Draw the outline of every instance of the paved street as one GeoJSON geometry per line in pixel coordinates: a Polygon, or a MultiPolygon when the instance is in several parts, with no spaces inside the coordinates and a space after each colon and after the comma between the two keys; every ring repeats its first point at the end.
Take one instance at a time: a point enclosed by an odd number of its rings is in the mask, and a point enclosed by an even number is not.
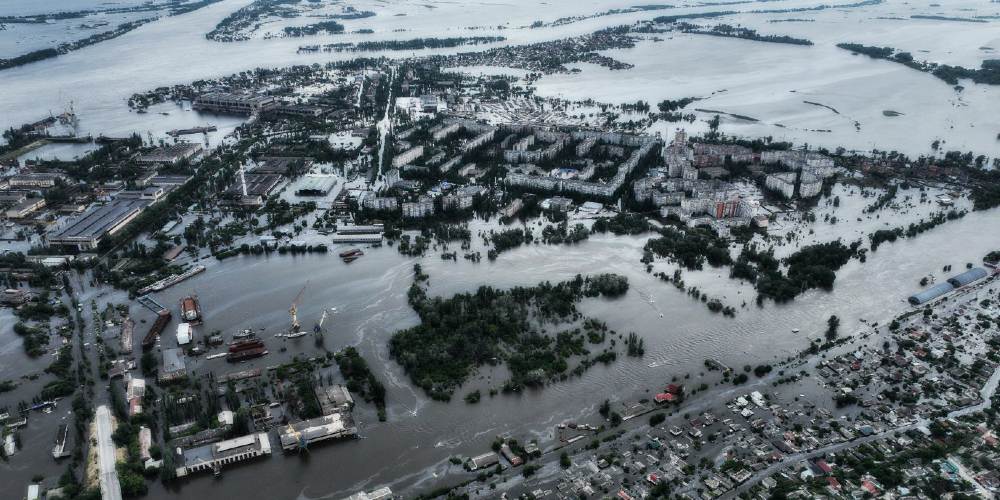
{"type": "Polygon", "coordinates": [[[101,405],[96,410],[95,422],[97,427],[97,434],[98,458],[100,470],[100,488],[103,500],[122,500],[122,495],[116,469],[115,449],[112,437],[112,424],[110,411],[107,406],[101,405]]]}

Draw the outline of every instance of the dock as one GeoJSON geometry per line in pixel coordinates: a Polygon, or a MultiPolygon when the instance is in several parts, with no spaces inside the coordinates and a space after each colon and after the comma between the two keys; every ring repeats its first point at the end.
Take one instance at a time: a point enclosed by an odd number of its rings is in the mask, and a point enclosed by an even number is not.
{"type": "Polygon", "coordinates": [[[142,295],[136,299],[140,304],[148,309],[153,312],[158,314],[161,311],[167,309],[151,297],[147,295],[142,295]]]}
{"type": "Polygon", "coordinates": [[[68,435],[68,426],[65,424],[60,424],[59,428],[58,428],[52,453],[54,459],[58,460],[70,456],[70,452],[66,450],[66,446],[68,435]]]}

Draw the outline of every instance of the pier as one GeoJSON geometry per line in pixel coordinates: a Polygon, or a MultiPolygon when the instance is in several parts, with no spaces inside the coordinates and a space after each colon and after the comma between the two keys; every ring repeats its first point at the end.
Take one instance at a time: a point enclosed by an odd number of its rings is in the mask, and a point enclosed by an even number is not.
{"type": "Polygon", "coordinates": [[[160,304],[156,300],[151,297],[147,295],[142,295],[136,299],[140,304],[148,309],[153,312],[158,314],[167,308],[160,304]]]}

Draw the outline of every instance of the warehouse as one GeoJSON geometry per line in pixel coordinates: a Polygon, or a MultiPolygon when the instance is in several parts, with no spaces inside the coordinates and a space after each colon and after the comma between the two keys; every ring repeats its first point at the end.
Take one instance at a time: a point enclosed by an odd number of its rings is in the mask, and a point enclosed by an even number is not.
{"type": "Polygon", "coordinates": [[[356,436],[357,430],[348,414],[334,413],[328,415],[292,424],[279,430],[279,438],[283,450],[288,451],[304,448],[317,442],[333,439],[356,436]]]}
{"type": "Polygon", "coordinates": [[[171,145],[163,146],[140,156],[135,161],[141,165],[176,165],[183,161],[191,159],[203,151],[201,144],[189,143],[178,143],[171,145]]]}
{"type": "Polygon", "coordinates": [[[956,288],[963,287],[987,276],[988,274],[986,270],[982,268],[974,268],[948,279],[948,282],[956,288]]]}
{"type": "Polygon", "coordinates": [[[329,176],[311,176],[306,178],[304,182],[296,191],[296,195],[303,196],[327,196],[337,183],[336,178],[329,176]]]}
{"type": "Polygon", "coordinates": [[[912,305],[920,305],[935,299],[948,293],[954,290],[955,288],[952,284],[945,282],[933,286],[909,297],[908,300],[912,305]]]}
{"type": "Polygon", "coordinates": [[[138,216],[152,201],[143,199],[117,199],[107,204],[91,209],[61,230],[47,237],[49,245],[75,246],[80,251],[94,250],[104,237],[113,235],[138,216]]]}

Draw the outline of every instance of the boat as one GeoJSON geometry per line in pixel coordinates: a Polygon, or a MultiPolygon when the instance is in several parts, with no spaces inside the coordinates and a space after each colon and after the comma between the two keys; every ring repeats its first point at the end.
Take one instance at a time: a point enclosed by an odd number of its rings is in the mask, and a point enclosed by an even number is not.
{"type": "Polygon", "coordinates": [[[183,297],[180,301],[181,317],[182,321],[195,324],[201,324],[202,316],[199,302],[196,295],[183,297]]]}
{"type": "Polygon", "coordinates": [[[799,333],[800,329],[796,328],[793,328],[792,331],[792,333],[799,333]]]}
{"type": "Polygon", "coordinates": [[[358,256],[354,256],[344,257],[343,260],[346,263],[350,263],[360,258],[359,254],[358,256]]]}
{"type": "Polygon", "coordinates": [[[300,332],[289,333],[282,335],[283,337],[291,339],[298,338],[307,335],[307,332],[302,331],[298,331],[300,332]]]}
{"type": "Polygon", "coordinates": [[[255,335],[251,329],[243,329],[238,332],[233,336],[234,340],[249,339],[255,337],[255,335]]]}
{"type": "Polygon", "coordinates": [[[348,250],[340,253],[338,256],[345,259],[349,257],[354,257],[363,255],[363,251],[359,249],[355,248],[355,249],[348,250]]]}
{"type": "Polygon", "coordinates": [[[154,346],[157,338],[172,319],[172,315],[169,310],[164,309],[159,312],[156,320],[145,337],[142,342],[142,346],[144,349],[148,349],[154,346]]]}
{"type": "Polygon", "coordinates": [[[213,132],[217,130],[217,127],[213,125],[206,126],[200,127],[195,127],[187,129],[177,129],[168,131],[167,134],[173,137],[176,137],[182,135],[190,135],[202,133],[213,132]]]}
{"type": "Polygon", "coordinates": [[[251,339],[238,341],[230,344],[226,358],[227,362],[239,362],[263,356],[268,353],[264,344],[260,339],[251,339]]]}

